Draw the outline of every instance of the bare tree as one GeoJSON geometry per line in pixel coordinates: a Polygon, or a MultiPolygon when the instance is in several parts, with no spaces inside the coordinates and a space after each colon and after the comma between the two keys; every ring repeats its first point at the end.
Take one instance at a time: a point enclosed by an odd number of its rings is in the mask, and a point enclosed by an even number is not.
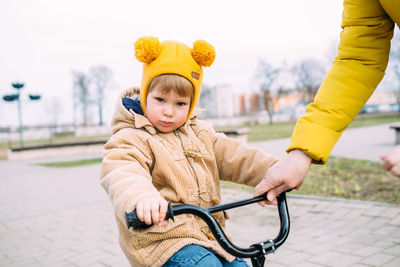
{"type": "Polygon", "coordinates": [[[397,81],[397,89],[394,89],[393,92],[395,94],[398,106],[398,110],[400,114],[400,32],[398,31],[397,30],[397,35],[394,36],[396,37],[392,39],[391,46],[390,59],[390,63],[389,63],[397,81]]]}
{"type": "Polygon", "coordinates": [[[330,66],[331,68],[332,63],[335,59],[337,57],[338,53],[339,40],[335,40],[337,39],[331,41],[327,48],[323,58],[324,58],[324,64],[326,69],[329,70],[330,66]]]}
{"type": "Polygon", "coordinates": [[[60,120],[60,117],[63,112],[64,108],[63,107],[63,102],[61,98],[59,97],[52,97],[49,103],[47,103],[46,110],[50,115],[51,113],[51,124],[55,127],[59,124],[60,120]]]}
{"type": "Polygon", "coordinates": [[[272,124],[273,122],[273,99],[272,94],[271,87],[280,72],[279,68],[274,67],[263,59],[259,59],[258,66],[256,72],[256,80],[258,80],[261,91],[262,92],[264,109],[267,111],[269,118],[269,123],[272,124]]]}
{"type": "Polygon", "coordinates": [[[216,107],[217,103],[216,98],[215,87],[208,86],[207,84],[203,84],[201,90],[198,103],[197,106],[200,108],[204,109],[204,112],[200,114],[202,118],[208,118],[217,117],[218,113],[216,107]]]}
{"type": "Polygon", "coordinates": [[[107,89],[110,85],[110,81],[111,83],[113,73],[111,69],[109,67],[103,66],[95,66],[97,67],[92,67],[90,70],[90,77],[92,82],[93,82],[96,89],[96,96],[95,100],[94,100],[97,106],[99,119],[99,125],[103,125],[103,113],[104,97],[105,89],[107,89]]]}
{"type": "Polygon", "coordinates": [[[293,74],[297,77],[297,85],[300,91],[303,95],[303,101],[307,104],[312,102],[316,94],[325,74],[324,68],[322,66],[320,62],[314,59],[307,59],[302,61],[295,65],[292,69],[293,74]]]}
{"type": "Polygon", "coordinates": [[[75,71],[72,71],[71,74],[72,74],[73,82],[72,92],[73,106],[73,123],[74,127],[77,127],[78,125],[77,115],[77,111],[79,104],[79,97],[78,99],[79,88],[77,76],[75,73],[75,71]]]}
{"type": "Polygon", "coordinates": [[[91,103],[90,94],[89,95],[90,78],[85,73],[77,71],[73,71],[72,74],[73,74],[74,94],[74,108],[75,108],[79,105],[80,105],[82,113],[83,121],[83,125],[87,126],[88,124],[88,109],[91,103]]]}

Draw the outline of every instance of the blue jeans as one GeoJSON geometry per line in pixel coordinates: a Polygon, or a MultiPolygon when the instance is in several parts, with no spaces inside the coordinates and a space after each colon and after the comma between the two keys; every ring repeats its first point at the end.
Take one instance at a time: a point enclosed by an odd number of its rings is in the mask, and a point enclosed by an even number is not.
{"type": "Polygon", "coordinates": [[[215,267],[250,267],[244,260],[240,258],[236,258],[233,262],[229,262],[205,248],[201,246],[197,245],[189,245],[184,247],[174,254],[162,267],[190,267],[194,266],[215,267]]]}

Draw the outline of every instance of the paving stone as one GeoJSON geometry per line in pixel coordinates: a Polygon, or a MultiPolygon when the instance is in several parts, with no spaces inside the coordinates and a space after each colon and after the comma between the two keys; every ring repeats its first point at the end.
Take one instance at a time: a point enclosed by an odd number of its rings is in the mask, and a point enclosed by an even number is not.
{"type": "Polygon", "coordinates": [[[381,253],[377,253],[365,258],[360,263],[367,264],[374,266],[381,266],[389,262],[394,260],[396,257],[394,256],[381,253]]]}
{"type": "Polygon", "coordinates": [[[391,219],[388,223],[392,225],[398,225],[396,226],[400,225],[400,215],[395,216],[397,217],[391,218],[391,219]]]}
{"type": "Polygon", "coordinates": [[[399,239],[400,241],[400,227],[398,226],[393,226],[388,224],[388,222],[384,222],[386,223],[377,229],[372,232],[375,234],[385,236],[393,236],[391,237],[397,236],[399,239]]]}
{"type": "MultiPolygon", "coordinates": [[[[105,192],[98,183],[99,165],[61,170],[35,166],[24,163],[0,162],[2,173],[2,186],[0,192],[0,266],[40,266],[44,267],[83,266],[107,266],[128,267],[128,263],[118,244],[118,234],[111,204],[105,192]],[[10,170],[18,170],[17,174],[10,176],[10,170]],[[14,209],[4,209],[10,205],[14,209]]],[[[288,240],[273,254],[267,256],[268,266],[309,266],[399,266],[400,248],[400,206],[383,205],[360,201],[356,202],[331,199],[322,199],[307,197],[288,197],[291,219],[291,230],[288,240]]],[[[260,207],[253,205],[241,210],[228,223],[229,234],[241,244],[248,245],[260,240],[260,236],[267,238],[275,237],[279,229],[276,207],[267,207],[260,212],[260,207]],[[244,223],[248,232],[244,233],[243,228],[244,223]]],[[[223,189],[223,198],[225,202],[251,197],[251,192],[223,189]]]]}
{"type": "Polygon", "coordinates": [[[353,251],[358,250],[364,248],[365,244],[355,243],[355,242],[351,240],[346,243],[344,243],[341,245],[337,245],[334,249],[335,252],[337,252],[345,254],[351,254],[353,251]]]}
{"type": "Polygon", "coordinates": [[[317,264],[326,265],[333,261],[334,260],[342,256],[343,254],[335,252],[325,252],[313,257],[312,257],[308,260],[310,261],[317,264]]]}
{"type": "Polygon", "coordinates": [[[336,240],[338,239],[338,237],[335,232],[331,232],[333,233],[327,233],[318,237],[315,237],[313,240],[318,243],[323,244],[327,243],[331,243],[336,240]]]}
{"type": "Polygon", "coordinates": [[[342,267],[349,266],[354,266],[354,264],[360,262],[362,259],[362,257],[355,256],[349,255],[341,255],[341,256],[336,258],[326,264],[329,266],[337,267],[338,266],[342,267]]]}
{"type": "Polygon", "coordinates": [[[399,267],[400,265],[400,256],[398,256],[392,260],[389,261],[382,265],[384,267],[399,267]]]}
{"type": "Polygon", "coordinates": [[[400,258],[400,241],[399,244],[393,245],[395,246],[388,247],[385,249],[385,253],[390,255],[399,256],[400,258]]]}
{"type": "Polygon", "coordinates": [[[333,250],[331,244],[321,244],[313,243],[313,246],[308,248],[302,251],[316,255],[320,255],[322,253],[328,252],[333,250]]]}
{"type": "Polygon", "coordinates": [[[280,257],[275,259],[276,262],[283,264],[287,266],[292,266],[300,262],[305,261],[310,258],[311,255],[312,257],[312,254],[301,252],[292,253],[290,257],[280,257]]]}
{"type": "Polygon", "coordinates": [[[374,206],[376,207],[372,207],[363,211],[363,215],[365,216],[376,217],[382,215],[380,214],[385,214],[385,212],[386,208],[382,208],[381,206],[374,206]]]}
{"type": "Polygon", "coordinates": [[[396,206],[393,206],[389,207],[382,212],[381,212],[379,216],[382,217],[393,218],[397,216],[400,216],[400,212],[398,207],[396,206]]]}
{"type": "Polygon", "coordinates": [[[363,227],[367,224],[373,219],[372,217],[364,216],[363,215],[359,217],[354,219],[351,223],[351,227],[363,227]]]}

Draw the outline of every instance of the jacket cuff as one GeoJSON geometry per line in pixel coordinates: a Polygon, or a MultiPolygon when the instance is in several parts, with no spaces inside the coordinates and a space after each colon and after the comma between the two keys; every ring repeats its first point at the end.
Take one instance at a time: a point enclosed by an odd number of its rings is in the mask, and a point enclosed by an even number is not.
{"type": "Polygon", "coordinates": [[[340,133],[331,130],[314,123],[309,122],[304,120],[301,121],[299,120],[292,135],[291,141],[289,146],[286,151],[287,152],[292,150],[297,149],[303,150],[303,152],[313,159],[313,163],[320,164],[324,164],[328,159],[331,151],[341,135],[340,133]]]}

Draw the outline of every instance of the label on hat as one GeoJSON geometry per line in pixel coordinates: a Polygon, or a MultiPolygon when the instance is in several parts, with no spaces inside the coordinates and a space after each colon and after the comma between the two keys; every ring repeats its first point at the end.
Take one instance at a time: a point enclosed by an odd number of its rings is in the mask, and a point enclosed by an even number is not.
{"type": "Polygon", "coordinates": [[[192,78],[199,80],[200,76],[200,74],[196,72],[192,72],[191,74],[192,78]]]}

